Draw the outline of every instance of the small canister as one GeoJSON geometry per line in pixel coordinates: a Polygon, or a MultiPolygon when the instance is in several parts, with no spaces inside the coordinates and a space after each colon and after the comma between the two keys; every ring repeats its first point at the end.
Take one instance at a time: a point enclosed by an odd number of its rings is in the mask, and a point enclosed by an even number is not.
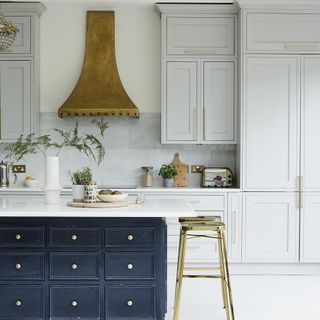
{"type": "Polygon", "coordinates": [[[9,185],[9,168],[10,168],[9,164],[2,161],[1,160],[0,167],[0,188],[7,188],[9,185]]]}
{"type": "Polygon", "coordinates": [[[96,182],[90,182],[84,186],[84,202],[87,203],[93,203],[97,202],[97,187],[96,182]]]}
{"type": "Polygon", "coordinates": [[[142,186],[145,187],[152,187],[153,185],[153,167],[142,167],[142,168],[145,172],[143,176],[142,177],[142,186]]]}

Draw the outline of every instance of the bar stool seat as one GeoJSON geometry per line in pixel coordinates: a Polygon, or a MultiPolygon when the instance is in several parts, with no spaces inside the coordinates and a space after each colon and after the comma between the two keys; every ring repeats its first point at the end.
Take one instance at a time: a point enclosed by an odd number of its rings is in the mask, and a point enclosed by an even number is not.
{"type": "Polygon", "coordinates": [[[174,308],[174,315],[173,320],[179,320],[179,312],[181,296],[182,282],[183,278],[212,278],[221,280],[222,295],[224,307],[226,311],[227,320],[234,320],[234,312],[229,274],[226,244],[225,237],[225,226],[220,216],[200,216],[196,217],[181,217],[179,221],[181,225],[180,232],[179,247],[179,251],[177,269],[174,308]],[[215,275],[195,274],[185,274],[184,270],[208,270],[208,268],[185,268],[184,264],[186,247],[186,241],[190,239],[198,238],[201,237],[215,239],[218,241],[219,266],[211,268],[209,269],[219,271],[219,274],[215,275]],[[199,233],[196,231],[204,231],[207,233],[199,233]],[[206,231],[212,231],[209,233],[206,231]]]}

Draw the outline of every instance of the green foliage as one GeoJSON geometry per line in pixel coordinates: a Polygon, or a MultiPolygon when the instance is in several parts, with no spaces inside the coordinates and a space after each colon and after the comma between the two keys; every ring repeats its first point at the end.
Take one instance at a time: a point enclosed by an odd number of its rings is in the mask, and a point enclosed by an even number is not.
{"type": "Polygon", "coordinates": [[[158,175],[162,176],[163,179],[170,179],[174,178],[177,174],[177,169],[170,165],[162,165],[159,171],[158,175]]]}
{"type": "Polygon", "coordinates": [[[71,180],[74,185],[84,185],[90,183],[92,180],[92,173],[90,168],[88,167],[83,167],[83,168],[73,172],[69,171],[69,173],[71,180]]]}
{"type": "Polygon", "coordinates": [[[90,122],[98,128],[98,134],[95,135],[91,134],[87,134],[81,135],[79,132],[78,121],[74,128],[68,130],[56,129],[52,129],[59,134],[60,141],[56,142],[52,141],[52,137],[49,135],[43,135],[36,138],[34,133],[30,134],[25,137],[21,135],[16,142],[10,144],[5,147],[5,152],[7,153],[6,158],[12,159],[17,162],[23,159],[27,154],[35,154],[40,151],[45,157],[47,149],[56,149],[56,155],[58,156],[62,149],[67,148],[73,148],[85,154],[90,158],[91,158],[99,165],[103,160],[105,156],[105,149],[102,143],[99,139],[100,137],[104,137],[105,132],[108,127],[108,123],[103,119],[99,120],[95,119],[90,122]]]}

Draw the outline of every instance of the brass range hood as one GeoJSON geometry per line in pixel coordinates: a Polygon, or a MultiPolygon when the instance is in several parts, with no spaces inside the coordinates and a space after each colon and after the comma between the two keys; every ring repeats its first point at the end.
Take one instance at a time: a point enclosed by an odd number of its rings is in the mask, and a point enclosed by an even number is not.
{"type": "Polygon", "coordinates": [[[128,96],[121,82],[117,69],[115,53],[115,20],[113,11],[88,11],[87,16],[86,39],[86,48],[84,62],[79,80],[71,94],[62,106],[58,110],[59,117],[74,116],[120,116],[139,117],[139,110],[128,96]]]}

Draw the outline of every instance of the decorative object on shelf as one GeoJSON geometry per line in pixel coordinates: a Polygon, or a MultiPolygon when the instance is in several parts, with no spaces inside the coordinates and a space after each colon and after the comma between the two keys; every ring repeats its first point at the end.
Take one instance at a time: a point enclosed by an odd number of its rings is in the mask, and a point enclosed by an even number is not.
{"type": "Polygon", "coordinates": [[[91,122],[98,128],[98,134],[95,135],[86,133],[82,135],[79,132],[78,123],[77,121],[74,128],[68,130],[52,129],[60,135],[60,142],[54,142],[50,135],[44,135],[36,137],[34,133],[30,134],[25,137],[21,135],[16,142],[9,144],[5,147],[6,158],[13,159],[13,162],[17,162],[24,158],[26,155],[33,154],[40,152],[45,156],[46,160],[45,186],[44,191],[46,195],[46,201],[50,201],[51,204],[54,198],[57,204],[59,201],[58,192],[60,195],[59,170],[59,159],[58,157],[62,149],[69,148],[75,149],[92,159],[99,165],[103,160],[105,156],[105,149],[102,143],[98,138],[103,137],[105,132],[109,124],[102,119],[99,120],[95,119],[91,122]],[[47,153],[50,150],[56,150],[55,156],[48,156],[47,153]],[[48,172],[48,170],[52,170],[56,176],[55,180],[50,180],[53,174],[48,172]]]}
{"type": "Polygon", "coordinates": [[[9,164],[2,161],[1,160],[0,167],[0,188],[7,188],[9,185],[9,174],[10,166],[9,164]]]}
{"type": "Polygon", "coordinates": [[[73,201],[76,202],[83,202],[84,198],[84,186],[92,181],[92,173],[90,168],[89,167],[85,167],[83,168],[73,172],[69,171],[69,174],[71,178],[72,182],[72,189],[73,201]]]}
{"type": "Polygon", "coordinates": [[[174,160],[169,164],[177,170],[177,175],[174,177],[173,182],[173,187],[187,187],[188,185],[188,170],[189,166],[186,164],[180,161],[180,158],[179,153],[175,153],[174,158],[174,160]]]}
{"type": "Polygon", "coordinates": [[[177,171],[173,166],[164,164],[161,167],[158,174],[163,177],[163,183],[164,187],[169,188],[171,188],[173,185],[173,178],[177,175],[177,171]]]}
{"type": "Polygon", "coordinates": [[[29,188],[36,188],[38,185],[38,180],[35,179],[31,176],[26,176],[24,179],[24,185],[29,188]]]}
{"type": "Polygon", "coordinates": [[[152,187],[153,185],[153,171],[152,173],[153,167],[149,166],[143,166],[145,167],[141,167],[144,171],[144,175],[142,177],[142,186],[145,187],[152,187]]]}
{"type": "Polygon", "coordinates": [[[19,29],[9,21],[7,21],[4,17],[3,11],[0,5],[0,50],[4,50],[9,49],[12,45],[16,37],[17,32],[19,32],[19,29]]]}
{"type": "Polygon", "coordinates": [[[98,198],[103,202],[116,202],[124,200],[128,195],[128,194],[123,193],[118,190],[113,190],[103,189],[99,191],[98,198]]]}
{"type": "Polygon", "coordinates": [[[96,182],[92,181],[90,182],[84,186],[84,202],[87,203],[93,203],[97,202],[97,187],[96,182]]]}

